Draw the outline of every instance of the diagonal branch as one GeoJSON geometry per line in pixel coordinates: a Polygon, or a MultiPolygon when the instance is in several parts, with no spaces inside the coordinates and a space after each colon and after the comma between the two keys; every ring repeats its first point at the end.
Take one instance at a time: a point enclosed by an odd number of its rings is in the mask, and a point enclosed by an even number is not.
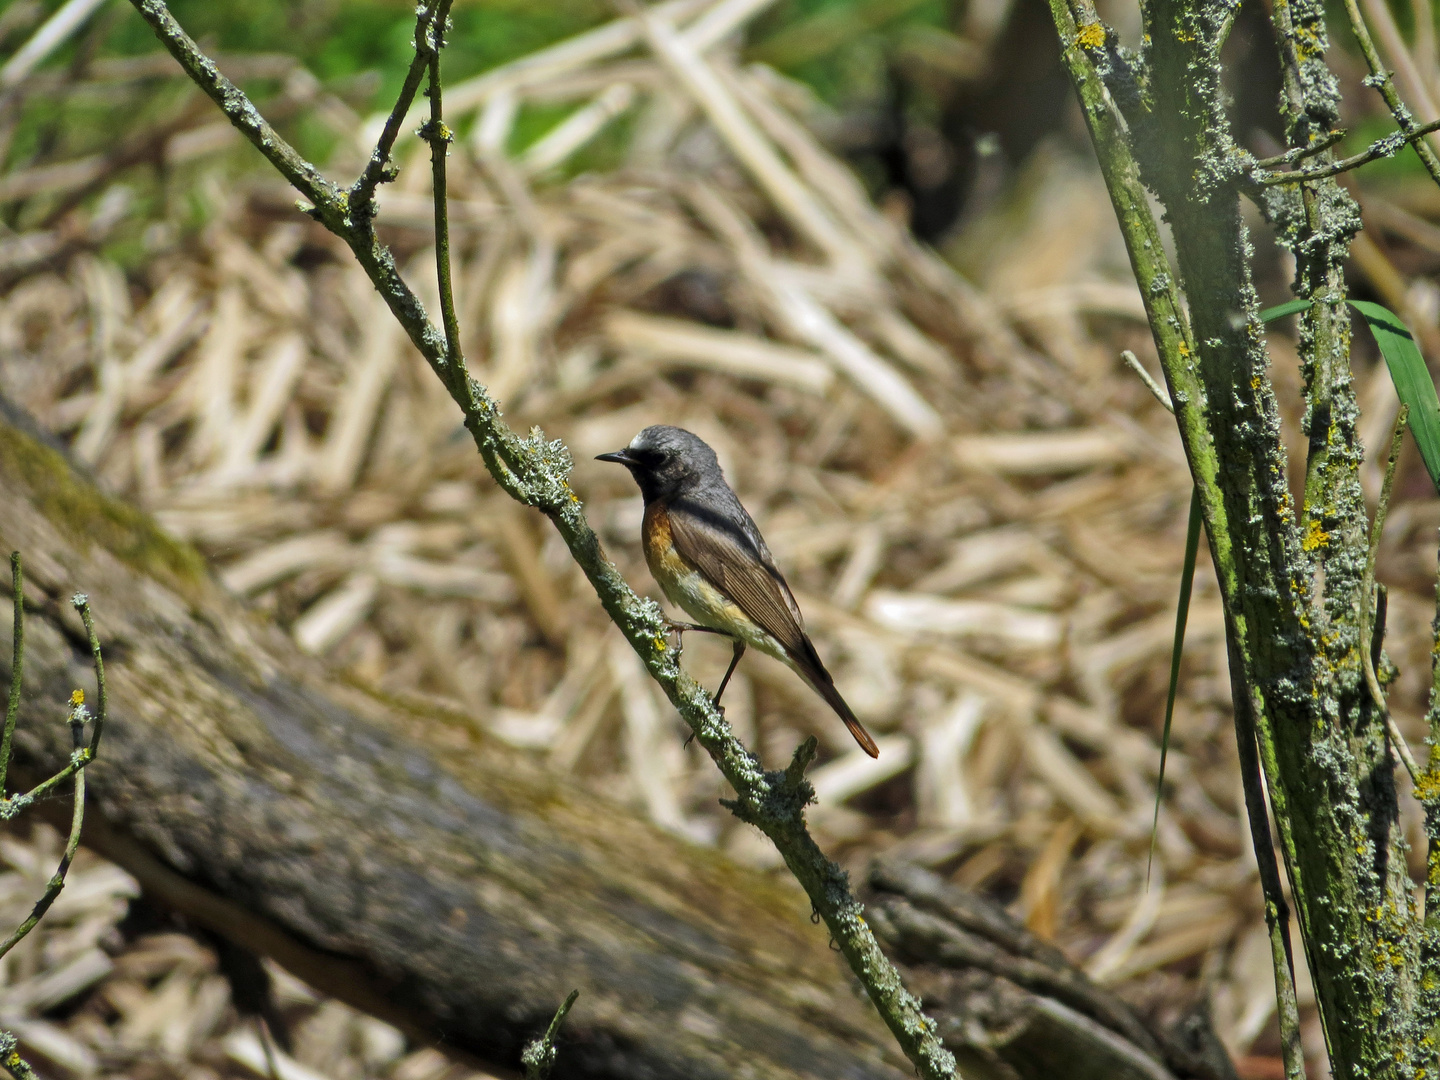
{"type": "MultiPolygon", "coordinates": [[[[349,204],[353,213],[369,217],[374,215],[374,192],[379,184],[393,180],[399,171],[391,161],[390,155],[420,83],[427,71],[438,65],[438,57],[453,0],[433,0],[422,8],[418,14],[414,43],[415,53],[395,105],[387,119],[366,167],[349,191],[349,204]]],[[[436,86],[432,73],[431,86],[436,86]]]]}
{"type": "MultiPolygon", "coordinates": [[[[1350,25],[1371,73],[1366,82],[1378,91],[1396,122],[1411,144],[1433,180],[1440,185],[1440,158],[1426,140],[1418,137],[1426,132],[1417,126],[1410,110],[1397,92],[1391,73],[1384,65],[1356,0],[1345,0],[1345,8],[1350,25]]],[[[1427,130],[1436,130],[1435,125],[1426,125],[1427,130]]]]}
{"type": "Polygon", "coordinates": [[[303,157],[266,121],[246,95],[236,87],[200,49],[172,16],[163,0],[132,0],[133,5],[197,86],[219,106],[233,125],[254,144],[289,182],[317,206],[338,210],[346,199],[337,186],[323,176],[316,167],[303,157]]]}
{"type": "MultiPolygon", "coordinates": [[[[267,159],[315,204],[314,216],[347,242],[388,306],[462,410],[464,422],[492,475],[507,494],[546,513],[591,583],[605,609],[737,794],[731,810],[766,833],[777,847],[900,1046],[925,1080],[946,1080],[957,1075],[955,1062],[917,998],[908,992],[863,918],[863,907],[852,897],[846,873],[824,855],[806,829],[803,810],[815,793],[803,774],[816,751],[813,739],[800,747],[787,770],[766,772],[735,735],[706,692],[680,668],[678,653],[666,642],[666,621],[658,605],[635,594],[605,555],[569,482],[571,458],[563,443],[548,440],[537,430],[523,440],[503,422],[498,403],[466,371],[457,345],[453,352],[397,269],[392,253],[377,239],[370,216],[350,211],[348,194],[323,177],[270,128],[242,92],[225,80],[168,12],[163,0],[131,0],[172,54],[267,159]]],[[[437,200],[437,213],[443,220],[445,205],[437,200]]]]}
{"type": "MultiPolygon", "coordinates": [[[[1317,168],[1257,175],[1253,179],[1260,187],[1307,182],[1332,177],[1378,159],[1391,157],[1407,144],[1414,145],[1419,153],[1434,155],[1423,142],[1424,135],[1440,130],[1440,119],[1416,127],[1412,121],[1409,130],[1398,131],[1377,140],[1363,151],[1317,168]]],[[[1298,160],[1300,155],[1307,156],[1323,152],[1344,136],[1344,131],[1337,130],[1316,141],[1314,145],[1287,152],[1298,160]]],[[[1286,154],[1270,160],[1284,162],[1286,154]]],[[[1258,166],[1262,168],[1266,165],[1262,161],[1258,166]]]]}

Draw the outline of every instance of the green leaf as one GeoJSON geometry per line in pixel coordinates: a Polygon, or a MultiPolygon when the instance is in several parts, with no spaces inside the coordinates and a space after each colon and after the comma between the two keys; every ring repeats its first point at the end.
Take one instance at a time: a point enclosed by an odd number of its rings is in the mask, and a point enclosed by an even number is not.
{"type": "Polygon", "coordinates": [[[1363,317],[1370,328],[1388,368],[1400,401],[1409,408],[1409,425],[1433,484],[1440,490],[1440,405],[1433,380],[1415,341],[1405,324],[1387,308],[1373,302],[1350,300],[1351,304],[1363,317]]]}
{"type": "Polygon", "coordinates": [[[1260,311],[1259,316],[1261,323],[1268,323],[1283,317],[1303,311],[1310,306],[1311,301],[1303,299],[1297,299],[1260,311]]]}
{"type": "Polygon", "coordinates": [[[1163,789],[1163,784],[1186,629],[1202,522],[1201,504],[1198,488],[1192,488],[1187,527],[1186,543],[1177,608],[1164,722],[1161,745],[1161,751],[1149,860],[1147,864],[1147,882],[1153,861],[1158,832],[1158,819],[1163,789]]]}

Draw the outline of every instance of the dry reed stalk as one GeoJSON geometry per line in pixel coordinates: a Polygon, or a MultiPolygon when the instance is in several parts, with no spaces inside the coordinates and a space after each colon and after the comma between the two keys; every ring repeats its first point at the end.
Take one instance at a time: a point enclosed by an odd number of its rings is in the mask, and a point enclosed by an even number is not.
{"type": "MultiPolygon", "coordinates": [[[[799,594],[826,663],[883,746],[878,764],[856,758],[833,717],[787,670],[749,657],[726,695],[730,717],[775,764],[807,733],[821,738],[816,832],[855,864],[890,844],[1013,901],[1100,977],[1144,990],[1207,973],[1221,1033],[1240,1052],[1260,1033],[1273,992],[1268,967],[1250,962],[1260,910],[1242,838],[1216,592],[1201,568],[1191,626],[1152,892],[1143,883],[1165,666],[1188,495],[1168,417],[1114,355],[1136,344],[1134,286],[1104,276],[1104,207],[1071,215],[1064,282],[1024,251],[997,252],[990,295],[897,230],[792,110],[799,99],[773,71],[735,66],[722,42],[764,0],[675,0],[446,90],[454,124],[476,116],[470,143],[450,159],[452,215],[467,352],[513,418],[564,438],[579,457],[575,479],[611,553],[639,587],[650,583],[638,551],[639,503],[626,479],[587,461],[655,421],[687,425],[712,442],[799,594]],[[624,111],[636,118],[625,169],[563,179],[574,154],[624,111]],[[569,118],[512,157],[510,135],[530,102],[574,101],[569,118]]],[[[0,297],[0,385],[101,467],[103,476],[213,557],[223,579],[285,625],[299,644],[394,692],[436,697],[585,783],[632,801],[664,826],[757,862],[771,859],[716,805],[713,778],[681,750],[681,732],[587,598],[562,550],[497,492],[457,433],[457,415],[338,248],[259,190],[228,192],[207,232],[127,277],[103,262],[75,258],[7,280],[0,297]]],[[[191,1062],[218,1052],[254,1071],[253,1047],[225,1013],[205,954],[142,938],[97,977],[107,1005],[64,1025],[23,1014],[25,1044],[75,1074],[161,1052],[191,1062]]],[[[1404,498],[1393,508],[1380,566],[1390,578],[1396,715],[1417,715],[1425,648],[1422,557],[1436,522],[1404,498]]],[[[379,216],[422,297],[432,291],[428,170],[407,160],[400,182],[381,189],[379,216]]],[[[391,1047],[368,1064],[332,1036],[363,1021],[327,1012],[297,1063],[323,1076],[437,1080],[449,1066],[391,1047]]],[[[685,663],[713,682],[730,656],[725,644],[687,636],[685,663]]],[[[83,997],[95,956],[79,946],[45,968],[83,997]]],[[[10,985],[41,977],[40,957],[27,954],[2,975],[10,985]]]]}

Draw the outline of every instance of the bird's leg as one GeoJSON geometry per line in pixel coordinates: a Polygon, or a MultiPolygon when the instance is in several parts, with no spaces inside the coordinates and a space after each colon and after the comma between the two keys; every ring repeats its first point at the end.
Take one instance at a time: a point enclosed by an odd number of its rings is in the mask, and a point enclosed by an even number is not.
{"type": "Polygon", "coordinates": [[[733,640],[733,653],[732,660],[714,696],[713,706],[723,714],[723,710],[720,705],[720,699],[742,657],[746,650],[745,642],[737,638],[733,640]]]}
{"type": "Polygon", "coordinates": [[[668,627],[676,635],[676,647],[677,653],[683,652],[683,632],[690,631],[718,634],[723,634],[723,631],[693,623],[686,623],[667,618],[668,627]]]}
{"type": "MultiPolygon", "coordinates": [[[[720,705],[720,699],[746,649],[745,643],[739,639],[733,639],[733,650],[732,660],[712,700],[712,704],[723,717],[725,709],[720,705]]],[[[711,628],[699,627],[686,627],[686,629],[698,629],[714,633],[722,633],[711,628]]],[[[694,738],[694,731],[685,740],[684,746],[688,748],[689,744],[694,738]]]]}
{"type": "Polygon", "coordinates": [[[688,631],[700,632],[725,635],[725,631],[720,630],[698,624],[681,622],[671,619],[666,621],[668,621],[670,628],[677,633],[682,633],[688,631]]]}

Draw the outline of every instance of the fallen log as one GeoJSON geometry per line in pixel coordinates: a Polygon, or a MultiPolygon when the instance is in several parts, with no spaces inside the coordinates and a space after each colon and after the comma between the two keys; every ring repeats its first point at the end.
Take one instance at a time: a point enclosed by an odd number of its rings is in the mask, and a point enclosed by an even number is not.
{"type": "MultiPolygon", "coordinates": [[[[540,1032],[570,988],[582,992],[564,1027],[557,1078],[897,1080],[911,1071],[793,884],[736,866],[718,852],[683,842],[611,803],[548,775],[524,757],[480,734],[468,719],[422,703],[392,700],[336,676],[220,587],[196,551],[167,537],[145,514],[100,492],[40,433],[0,398],[0,549],[26,556],[26,690],[17,739],[17,767],[36,775],[51,773],[69,757],[69,728],[59,721],[73,687],[94,688],[84,630],[67,600],[77,589],[90,595],[106,660],[110,710],[101,758],[87,769],[89,802],[83,841],[135,875],[149,898],[251,952],[268,955],[318,989],[398,1025],[413,1037],[503,1070],[517,1068],[522,1046],[540,1032]]],[[[983,917],[949,886],[915,868],[876,869],[869,892],[879,936],[922,992],[969,1076],[1040,1080],[1065,1060],[1085,1074],[1155,1079],[1226,1076],[1229,1061],[1191,1063],[1167,1035],[1148,1032],[1127,1008],[993,911],[983,917]]],[[[0,627],[0,673],[8,679],[9,624],[0,627]]]]}
{"type": "MultiPolygon", "coordinates": [[[[69,758],[69,732],[56,711],[74,686],[91,687],[82,631],[66,600],[77,589],[90,594],[106,662],[111,710],[101,759],[87,770],[91,804],[83,839],[134,874],[152,897],[245,947],[269,955],[325,992],[484,1062],[511,1067],[573,986],[582,993],[564,1028],[562,1077],[894,1079],[907,1073],[887,1033],[809,918],[803,893],[654,828],[622,808],[550,778],[458,717],[370,693],[337,679],[217,585],[197,552],[168,538],[142,513],[99,492],[10,413],[0,430],[0,548],[22,551],[27,565],[26,693],[17,736],[17,766],[38,774],[69,758]]],[[[8,679],[9,620],[0,634],[1,670],[8,679]]]]}

